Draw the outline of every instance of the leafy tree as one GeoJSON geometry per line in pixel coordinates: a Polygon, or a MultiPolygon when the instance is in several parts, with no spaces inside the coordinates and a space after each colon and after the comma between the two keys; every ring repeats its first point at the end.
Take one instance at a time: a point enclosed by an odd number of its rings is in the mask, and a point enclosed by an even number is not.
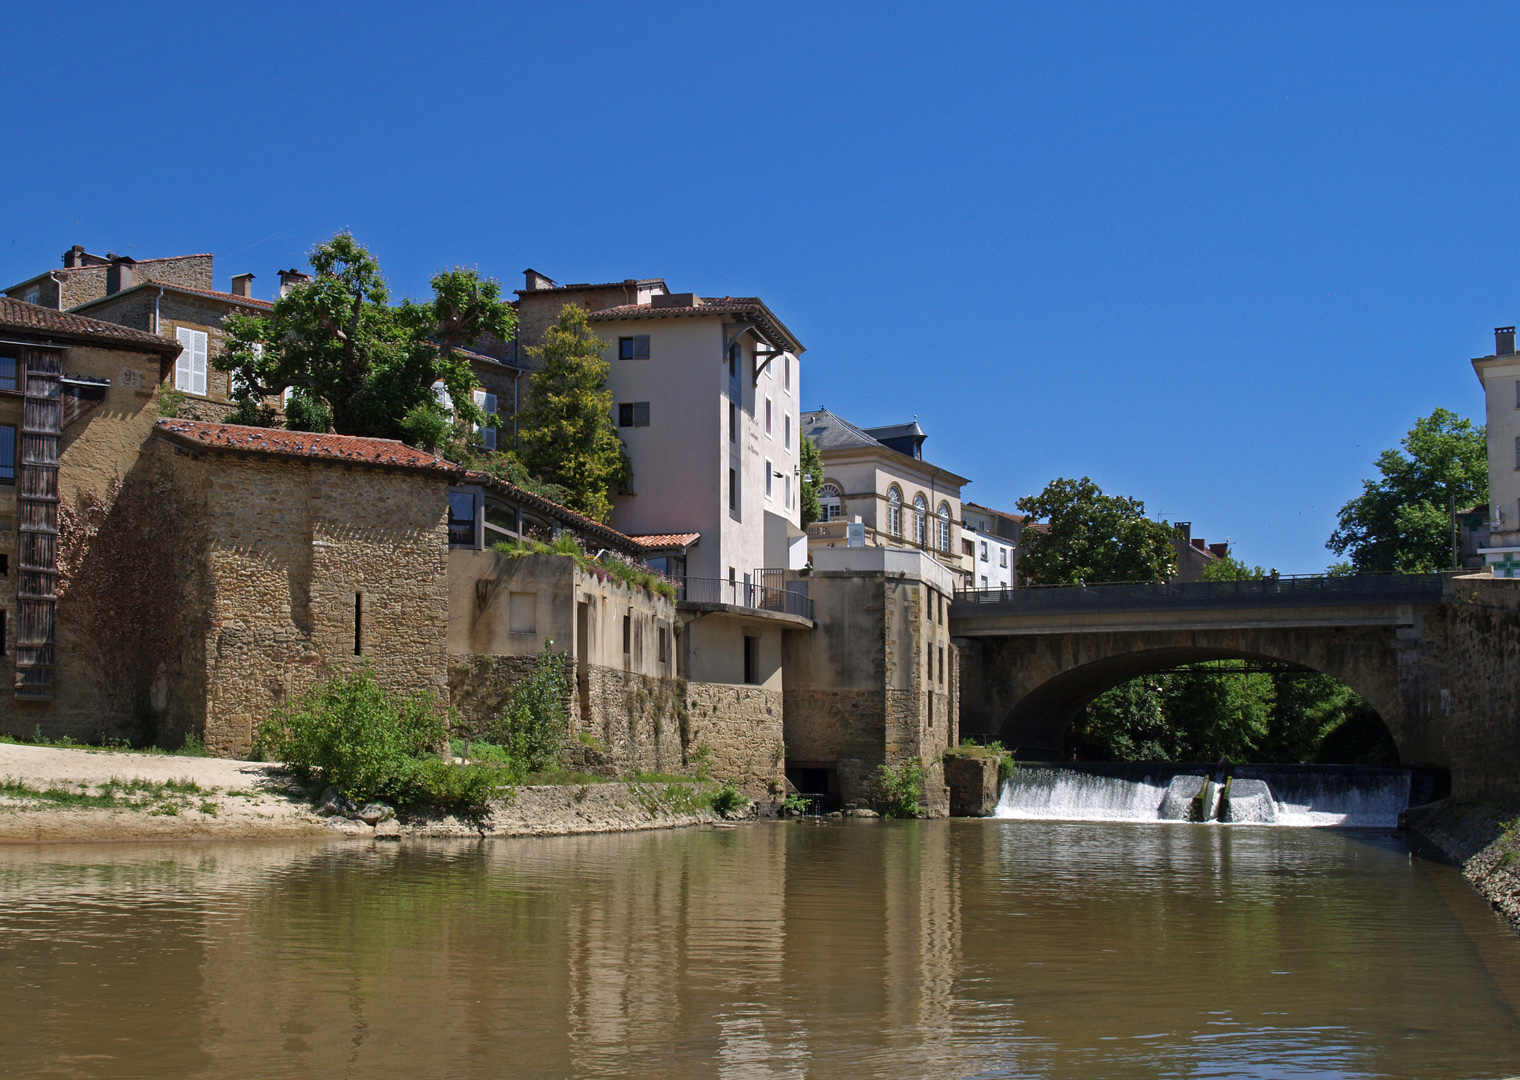
{"type": "Polygon", "coordinates": [[[612,511],[611,495],[614,489],[627,492],[631,483],[631,465],[612,419],[612,394],[605,388],[610,365],[603,357],[606,346],[592,330],[585,309],[567,303],[555,324],[546,331],[543,344],[527,351],[542,362],[543,368],[533,376],[526,406],[518,415],[518,454],[521,464],[544,483],[557,485],[567,493],[565,505],[596,520],[607,521],[612,511]]]}
{"type": "Polygon", "coordinates": [[[1214,581],[1258,580],[1269,576],[1268,572],[1259,566],[1251,567],[1227,553],[1225,556],[1205,564],[1200,573],[1201,580],[1214,581]]]}
{"type": "Polygon", "coordinates": [[[1146,518],[1144,504],[1139,500],[1104,494],[1089,477],[1080,480],[1056,479],[1039,494],[1018,500],[1017,508],[1024,513],[1048,520],[1048,531],[1041,533],[1027,527],[1023,533],[1024,552],[1019,559],[1020,578],[1028,584],[1062,584],[1166,580],[1178,572],[1170,525],[1146,518]]]}
{"type": "Polygon", "coordinates": [[[800,492],[800,526],[805,529],[820,518],[822,512],[817,490],[823,481],[824,467],[820,453],[810,437],[802,435],[799,446],[801,479],[800,492]]]}
{"type": "Polygon", "coordinates": [[[1339,512],[1339,521],[1326,546],[1337,554],[1348,556],[1355,572],[1431,572],[1451,567],[1450,499],[1455,496],[1459,509],[1488,502],[1486,435],[1484,429],[1441,407],[1428,417],[1420,418],[1402,442],[1403,449],[1388,449],[1376,459],[1380,480],[1363,480],[1363,493],[1345,504],[1339,512]]]}
{"type": "Polygon", "coordinates": [[[406,300],[394,307],[374,256],[347,233],[339,233],[309,253],[314,278],[278,300],[268,316],[228,316],[226,347],[213,365],[230,374],[240,422],[271,423],[276,419],[262,400],[293,391],[285,410],[285,425],[297,430],[330,430],[342,434],[409,439],[421,445],[442,446],[451,438],[467,447],[472,426],[487,420],[473,401],[474,378],[469,362],[457,350],[485,336],[509,337],[516,323],[515,311],[501,297],[499,284],[465,268],[442,272],[432,278],[433,297],[425,302],[406,300]],[[440,382],[452,401],[452,416],[441,404],[434,388],[440,382]]]}

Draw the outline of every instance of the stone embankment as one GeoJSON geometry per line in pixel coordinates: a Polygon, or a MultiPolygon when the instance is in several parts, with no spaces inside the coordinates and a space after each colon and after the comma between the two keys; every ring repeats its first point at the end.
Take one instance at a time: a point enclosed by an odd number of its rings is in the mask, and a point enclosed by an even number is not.
{"type": "Polygon", "coordinates": [[[699,784],[614,782],[546,787],[521,787],[476,819],[357,806],[321,813],[322,800],[270,764],[214,758],[168,756],[81,748],[58,748],[0,744],[0,843],[75,842],[343,835],[358,838],[531,836],[669,828],[720,821],[702,797],[709,787],[699,784]]]}
{"type": "Polygon", "coordinates": [[[1440,802],[1411,808],[1403,816],[1416,852],[1456,865],[1466,879],[1520,932],[1520,825],[1520,805],[1447,799],[1440,802]]]}

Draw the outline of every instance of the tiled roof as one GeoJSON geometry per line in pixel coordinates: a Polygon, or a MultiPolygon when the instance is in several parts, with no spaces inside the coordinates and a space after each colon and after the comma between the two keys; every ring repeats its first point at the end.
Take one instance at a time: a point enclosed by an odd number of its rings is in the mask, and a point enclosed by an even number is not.
{"type": "Polygon", "coordinates": [[[1022,524],[1030,520],[1029,516],[999,510],[973,502],[968,501],[963,504],[964,508],[979,511],[986,514],[1022,524]]]}
{"type": "Polygon", "coordinates": [[[689,546],[697,542],[701,534],[695,532],[676,534],[649,534],[633,535],[629,537],[646,549],[660,549],[689,546]]]}
{"type": "Polygon", "coordinates": [[[749,317],[773,345],[799,355],[806,350],[795,337],[769,310],[758,297],[701,297],[698,305],[676,306],[656,306],[652,304],[627,304],[589,312],[591,321],[724,315],[744,315],[749,317]]]}
{"type": "Polygon", "coordinates": [[[187,446],[227,452],[261,454],[351,464],[452,474],[460,471],[458,466],[441,457],[406,445],[396,440],[303,432],[175,419],[160,419],[155,425],[155,433],[187,446]]]}
{"type": "Polygon", "coordinates": [[[519,487],[490,473],[467,470],[464,474],[468,480],[496,489],[527,506],[532,507],[571,526],[582,533],[596,537],[627,555],[639,555],[641,546],[635,539],[553,501],[519,487]]]}
{"type": "Polygon", "coordinates": [[[201,289],[149,279],[127,289],[88,301],[71,309],[76,312],[88,310],[115,300],[141,290],[163,290],[216,299],[222,301],[267,311],[274,307],[272,302],[241,296],[231,293],[201,289]]]}
{"type": "Polygon", "coordinates": [[[0,295],[0,326],[55,338],[102,343],[177,356],[181,349],[179,343],[147,332],[71,313],[54,310],[0,295]]]}

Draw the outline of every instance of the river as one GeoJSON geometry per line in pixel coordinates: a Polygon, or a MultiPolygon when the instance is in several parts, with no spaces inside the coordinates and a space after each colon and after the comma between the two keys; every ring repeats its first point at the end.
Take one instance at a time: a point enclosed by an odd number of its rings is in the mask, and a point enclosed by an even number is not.
{"type": "Polygon", "coordinates": [[[844,820],[579,837],[395,844],[286,842],[0,848],[0,1074],[30,1077],[1062,1077],[1501,1077],[1520,1072],[1520,941],[1450,868],[1410,858],[1401,836],[1387,831],[992,820],[885,822],[844,820]]]}

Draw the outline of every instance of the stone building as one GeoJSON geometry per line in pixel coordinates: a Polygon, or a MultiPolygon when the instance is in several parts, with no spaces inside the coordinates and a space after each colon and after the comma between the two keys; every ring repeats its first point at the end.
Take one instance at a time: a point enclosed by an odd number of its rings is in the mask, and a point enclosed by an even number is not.
{"type": "Polygon", "coordinates": [[[816,410],[801,415],[802,432],[816,443],[825,469],[818,496],[825,515],[807,530],[810,551],[850,545],[849,526],[858,525],[859,542],[869,546],[912,548],[925,552],[950,570],[963,586],[974,580],[973,562],[963,550],[961,488],[971,481],[923,460],[921,447],[926,435],[916,423],[864,430],[828,410],[816,410]]]}

